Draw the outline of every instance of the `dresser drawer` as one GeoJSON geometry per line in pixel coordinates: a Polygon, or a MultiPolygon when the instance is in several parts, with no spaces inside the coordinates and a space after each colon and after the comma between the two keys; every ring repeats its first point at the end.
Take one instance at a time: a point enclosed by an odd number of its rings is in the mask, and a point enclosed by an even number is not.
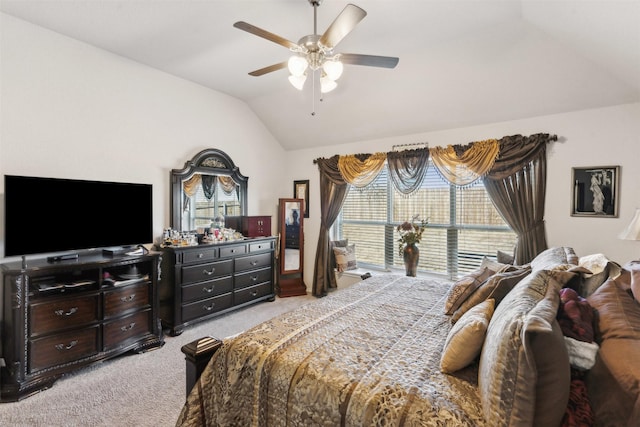
{"type": "Polygon", "coordinates": [[[126,343],[127,340],[140,336],[152,331],[151,324],[151,310],[147,310],[138,312],[132,314],[105,324],[104,327],[104,350],[107,351],[117,347],[126,343]]]}
{"type": "Polygon", "coordinates": [[[234,304],[237,305],[245,303],[253,300],[259,298],[272,294],[272,287],[270,282],[255,286],[249,287],[234,291],[234,304]]]}
{"type": "Polygon", "coordinates": [[[245,244],[241,244],[243,245],[235,245],[223,247],[220,247],[220,257],[228,257],[240,255],[245,254],[247,249],[245,244]]]}
{"type": "Polygon", "coordinates": [[[245,287],[257,285],[261,283],[270,281],[272,278],[272,269],[268,268],[265,269],[252,271],[235,275],[234,280],[234,286],[236,290],[245,287]]]}
{"type": "Polygon", "coordinates": [[[251,253],[269,251],[274,248],[273,247],[273,242],[271,241],[266,241],[268,242],[254,243],[250,244],[249,247],[249,252],[251,253]]]}
{"type": "Polygon", "coordinates": [[[141,308],[150,305],[149,288],[149,284],[146,282],[140,282],[140,283],[111,291],[105,292],[104,297],[104,316],[105,318],[120,314],[132,309],[141,308]]]}
{"type": "Polygon", "coordinates": [[[231,274],[233,269],[233,260],[223,260],[225,261],[220,261],[195,265],[191,266],[182,267],[182,284],[185,284],[203,281],[231,274]]]}
{"type": "Polygon", "coordinates": [[[225,277],[209,281],[192,284],[182,287],[182,301],[186,303],[197,300],[211,297],[230,292],[233,290],[233,278],[230,276],[225,277]]]}
{"type": "Polygon", "coordinates": [[[272,256],[270,252],[266,253],[260,254],[244,257],[238,258],[235,261],[235,271],[237,272],[265,267],[271,267],[271,262],[272,256]]]}
{"type": "Polygon", "coordinates": [[[218,256],[218,248],[207,248],[207,249],[188,251],[183,252],[182,257],[182,262],[186,264],[189,263],[201,261],[203,262],[215,260],[218,256]]]}
{"type": "Polygon", "coordinates": [[[98,325],[94,327],[63,333],[48,337],[30,341],[29,362],[29,369],[31,372],[77,360],[86,357],[93,355],[98,353],[98,325]]]}
{"type": "Polygon", "coordinates": [[[233,296],[232,292],[222,295],[192,303],[183,305],[182,310],[182,321],[184,322],[196,319],[228,308],[232,306],[233,296]]]}
{"type": "Polygon", "coordinates": [[[90,323],[98,319],[98,296],[89,296],[87,297],[77,297],[57,300],[40,304],[34,304],[30,306],[30,315],[31,335],[35,335],[59,330],[70,327],[76,327],[83,324],[90,323]]]}

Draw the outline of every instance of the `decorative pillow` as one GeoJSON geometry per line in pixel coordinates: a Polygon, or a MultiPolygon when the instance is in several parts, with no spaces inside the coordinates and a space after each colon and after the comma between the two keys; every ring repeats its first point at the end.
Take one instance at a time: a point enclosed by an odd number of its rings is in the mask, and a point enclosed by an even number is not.
{"type": "Polygon", "coordinates": [[[483,411],[487,425],[498,426],[525,425],[560,425],[569,399],[570,381],[570,364],[564,340],[556,315],[559,305],[559,291],[562,286],[547,270],[533,271],[513,288],[496,308],[488,329],[480,359],[478,381],[479,393],[483,411]]]}
{"type": "Polygon", "coordinates": [[[453,314],[470,294],[474,291],[488,278],[496,272],[485,267],[482,267],[456,281],[452,286],[448,294],[445,304],[445,314],[453,314]]]}
{"type": "Polygon", "coordinates": [[[513,254],[509,254],[500,250],[498,250],[496,256],[497,262],[500,263],[505,264],[509,264],[513,265],[514,263],[514,256],[513,254]]]}
{"type": "Polygon", "coordinates": [[[331,249],[330,263],[331,269],[337,269],[337,267],[334,250],[333,249],[337,247],[341,247],[344,248],[348,246],[348,239],[346,239],[342,240],[330,241],[330,251],[331,249]]]}
{"type": "Polygon", "coordinates": [[[489,323],[494,311],[495,303],[494,299],[488,299],[473,307],[463,315],[457,323],[453,326],[448,335],[443,348],[440,365],[441,371],[445,373],[451,373],[463,368],[470,364],[480,353],[484,342],[486,333],[489,323]]]}
{"type": "Polygon", "coordinates": [[[620,265],[610,260],[603,254],[594,254],[581,257],[579,259],[578,265],[585,268],[589,271],[582,274],[580,286],[576,291],[583,297],[588,297],[610,277],[616,277],[620,272],[620,265]]]}
{"type": "Polygon", "coordinates": [[[512,267],[511,270],[495,274],[490,277],[463,302],[460,306],[453,314],[451,321],[455,322],[459,320],[463,314],[476,305],[487,299],[491,298],[495,300],[496,307],[507,294],[516,284],[530,273],[529,267],[518,268],[512,267]]]}
{"type": "Polygon", "coordinates": [[[351,244],[346,247],[336,247],[333,249],[336,261],[337,268],[339,272],[344,272],[344,271],[357,269],[356,255],[355,250],[355,244],[351,244]]]}
{"type": "Polygon", "coordinates": [[[579,260],[572,247],[554,247],[546,250],[537,255],[531,262],[532,271],[539,270],[550,270],[562,264],[578,265],[579,260]]]}
{"type": "Polygon", "coordinates": [[[491,259],[486,256],[484,256],[481,263],[480,268],[487,268],[493,271],[494,272],[499,272],[503,271],[504,268],[510,267],[510,265],[508,264],[498,262],[491,259]]]}
{"type": "Polygon", "coordinates": [[[597,310],[597,329],[596,340],[601,344],[604,340],[616,338],[621,339],[631,339],[640,340],[640,305],[634,298],[630,288],[631,272],[625,270],[615,279],[609,279],[592,294],[587,299],[590,305],[597,310]]]}

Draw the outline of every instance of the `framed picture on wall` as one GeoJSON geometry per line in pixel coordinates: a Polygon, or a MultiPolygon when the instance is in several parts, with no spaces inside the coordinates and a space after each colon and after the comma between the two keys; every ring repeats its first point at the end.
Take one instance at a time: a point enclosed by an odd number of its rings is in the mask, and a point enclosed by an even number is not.
{"type": "Polygon", "coordinates": [[[294,182],[294,192],[293,197],[297,199],[302,199],[305,201],[304,212],[304,218],[309,218],[309,180],[298,180],[294,182]]]}
{"type": "Polygon", "coordinates": [[[618,192],[620,176],[620,166],[598,166],[596,167],[576,167],[572,168],[572,203],[571,216],[606,217],[618,217],[618,192]]]}

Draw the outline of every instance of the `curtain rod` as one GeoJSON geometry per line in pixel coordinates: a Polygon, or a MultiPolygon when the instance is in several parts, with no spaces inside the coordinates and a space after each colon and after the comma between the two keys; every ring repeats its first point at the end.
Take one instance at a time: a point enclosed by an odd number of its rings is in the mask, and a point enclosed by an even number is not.
{"type": "Polygon", "coordinates": [[[417,143],[397,144],[392,146],[392,150],[395,151],[399,148],[403,148],[404,149],[408,147],[413,147],[418,148],[429,147],[429,143],[427,142],[421,142],[417,143]]]}

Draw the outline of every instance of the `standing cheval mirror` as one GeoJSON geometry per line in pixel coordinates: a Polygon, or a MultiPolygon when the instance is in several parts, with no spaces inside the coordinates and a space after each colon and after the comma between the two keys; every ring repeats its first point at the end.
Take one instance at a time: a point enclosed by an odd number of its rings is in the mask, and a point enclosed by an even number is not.
{"type": "Polygon", "coordinates": [[[278,296],[283,297],[305,295],[307,290],[303,278],[304,240],[304,199],[279,199],[279,230],[280,240],[279,259],[278,296]]]}

